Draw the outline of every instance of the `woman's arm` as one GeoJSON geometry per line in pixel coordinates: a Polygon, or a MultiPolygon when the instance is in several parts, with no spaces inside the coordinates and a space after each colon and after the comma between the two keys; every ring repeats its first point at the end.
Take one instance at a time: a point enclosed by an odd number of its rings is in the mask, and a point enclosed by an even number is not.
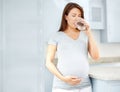
{"type": "Polygon", "coordinates": [[[99,50],[96,43],[90,30],[89,30],[87,34],[88,36],[88,51],[90,55],[93,59],[98,60],[99,58],[99,50]]]}
{"type": "Polygon", "coordinates": [[[99,58],[99,50],[97,46],[91,31],[89,24],[83,19],[81,19],[84,24],[86,27],[86,31],[85,32],[88,37],[88,51],[90,55],[93,59],[98,60],[99,58]]]}
{"type": "Polygon", "coordinates": [[[46,62],[46,66],[49,70],[49,71],[55,75],[60,79],[63,80],[63,78],[62,74],[60,74],[56,68],[56,67],[53,61],[54,61],[55,55],[57,48],[57,46],[55,45],[48,45],[47,52],[46,62]]]}

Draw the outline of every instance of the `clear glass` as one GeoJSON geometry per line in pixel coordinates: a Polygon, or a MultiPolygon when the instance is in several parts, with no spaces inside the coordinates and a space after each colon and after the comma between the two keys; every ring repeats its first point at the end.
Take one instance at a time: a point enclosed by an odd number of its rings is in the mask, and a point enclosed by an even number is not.
{"type": "Polygon", "coordinates": [[[77,29],[81,31],[86,31],[86,27],[82,21],[80,18],[78,21],[77,20],[75,24],[77,29]]]}

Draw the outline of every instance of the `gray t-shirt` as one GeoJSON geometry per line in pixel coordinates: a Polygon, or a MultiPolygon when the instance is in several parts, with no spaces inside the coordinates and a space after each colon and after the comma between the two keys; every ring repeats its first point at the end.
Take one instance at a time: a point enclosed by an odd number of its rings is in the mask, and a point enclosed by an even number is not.
{"type": "Polygon", "coordinates": [[[83,79],[80,84],[73,86],[66,83],[62,81],[55,76],[54,75],[53,88],[73,89],[78,89],[83,88],[87,86],[90,86],[90,81],[88,75],[89,68],[88,57],[88,38],[86,34],[82,31],[81,31],[79,35],[78,39],[75,40],[68,36],[66,33],[62,32],[56,32],[55,35],[54,33],[50,39],[49,38],[48,44],[56,45],[57,47],[57,55],[58,61],[57,66],[56,66],[58,70],[63,76],[67,76],[71,75],[72,76],[76,76],[82,78],[83,78],[83,79]]]}

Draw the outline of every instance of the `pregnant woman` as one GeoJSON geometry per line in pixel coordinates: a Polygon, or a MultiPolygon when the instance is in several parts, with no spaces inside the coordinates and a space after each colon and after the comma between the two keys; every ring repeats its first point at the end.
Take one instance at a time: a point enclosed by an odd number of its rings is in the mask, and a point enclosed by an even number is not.
{"type": "Polygon", "coordinates": [[[96,44],[90,29],[90,27],[86,21],[84,19],[84,13],[83,8],[76,3],[69,2],[65,7],[63,12],[62,19],[59,31],[52,35],[48,42],[47,52],[46,59],[46,66],[53,75],[54,73],[54,76],[52,92],[91,92],[91,85],[88,74],[89,70],[88,55],[88,52],[93,59],[98,59],[99,57],[99,53],[98,48],[96,44]],[[85,26],[84,32],[77,23],[79,21],[85,26]],[[58,63],[55,66],[54,61],[53,63],[56,53],[57,52],[58,63]]]}

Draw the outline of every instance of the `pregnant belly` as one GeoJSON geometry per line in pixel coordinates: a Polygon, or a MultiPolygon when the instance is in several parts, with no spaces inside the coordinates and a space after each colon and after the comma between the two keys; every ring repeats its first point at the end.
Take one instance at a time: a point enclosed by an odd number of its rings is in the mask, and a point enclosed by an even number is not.
{"type": "Polygon", "coordinates": [[[58,64],[58,69],[60,72],[61,73],[65,76],[71,76],[69,75],[73,76],[82,77],[87,77],[88,75],[89,70],[89,66],[88,62],[84,61],[82,62],[78,61],[80,62],[77,62],[66,64],[65,63],[61,65],[62,64],[58,64]]]}

